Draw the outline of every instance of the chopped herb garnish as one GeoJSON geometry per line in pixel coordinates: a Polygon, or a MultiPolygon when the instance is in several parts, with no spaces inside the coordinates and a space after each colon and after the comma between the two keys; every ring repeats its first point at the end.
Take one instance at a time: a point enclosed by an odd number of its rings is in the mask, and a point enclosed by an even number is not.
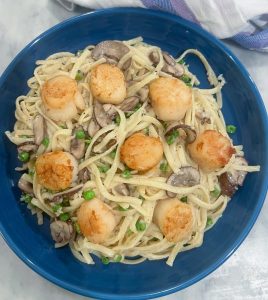
{"type": "Polygon", "coordinates": [[[125,112],[126,119],[127,118],[128,118],[134,113],[132,112],[125,112]]]}
{"type": "Polygon", "coordinates": [[[166,131],[166,128],[167,130],[168,124],[166,122],[162,121],[162,125],[166,131]]]}
{"type": "Polygon", "coordinates": [[[186,84],[191,82],[191,78],[188,76],[184,74],[185,75],[183,75],[179,78],[183,81],[185,82],[183,83],[187,83],[186,84]]]}
{"type": "Polygon", "coordinates": [[[179,131],[175,129],[168,135],[168,136],[166,140],[167,140],[167,144],[170,145],[174,143],[177,137],[179,137],[179,131]]]}
{"type": "Polygon", "coordinates": [[[79,69],[75,77],[76,82],[77,81],[82,81],[80,80],[84,79],[84,75],[79,69]]]}
{"type": "Polygon", "coordinates": [[[215,186],[213,191],[210,192],[210,195],[213,197],[218,198],[221,193],[221,190],[217,187],[215,186]]]}
{"type": "Polygon", "coordinates": [[[93,199],[95,196],[95,192],[92,190],[86,190],[88,191],[84,191],[83,194],[82,193],[84,199],[88,201],[93,199]]]}
{"type": "Polygon", "coordinates": [[[55,212],[59,211],[62,207],[62,205],[60,204],[56,204],[53,206],[52,207],[53,212],[55,212]]]}
{"type": "Polygon", "coordinates": [[[146,127],[144,130],[145,135],[149,135],[149,127],[146,127]]]}
{"type": "Polygon", "coordinates": [[[144,221],[140,220],[139,219],[136,223],[136,227],[137,231],[144,231],[146,228],[146,223],[144,221]]]}
{"type": "Polygon", "coordinates": [[[138,103],[135,107],[134,110],[135,112],[140,109],[142,105],[140,104],[142,103],[138,103]]]}
{"type": "Polygon", "coordinates": [[[50,138],[46,137],[42,140],[42,144],[47,148],[49,144],[49,139],[50,138]]]}
{"type": "Polygon", "coordinates": [[[206,227],[208,227],[212,225],[213,223],[213,221],[211,217],[208,217],[207,220],[206,227]]]}
{"type": "Polygon", "coordinates": [[[226,128],[227,133],[232,134],[236,132],[236,126],[232,125],[227,125],[226,128]]]}
{"type": "Polygon", "coordinates": [[[113,259],[114,262],[120,262],[122,259],[122,255],[118,254],[116,254],[113,259]]]}
{"type": "Polygon", "coordinates": [[[29,176],[33,177],[35,173],[35,172],[34,168],[33,170],[29,170],[29,174],[28,172],[29,176]]]}
{"type": "Polygon", "coordinates": [[[108,257],[102,256],[101,259],[102,263],[106,265],[109,264],[110,260],[108,257]]]}
{"type": "Polygon", "coordinates": [[[185,64],[185,63],[184,59],[182,59],[177,62],[180,64],[185,64]]]}
{"type": "Polygon", "coordinates": [[[121,121],[120,117],[118,114],[115,119],[115,122],[117,126],[119,126],[121,121]]]}
{"type": "Polygon", "coordinates": [[[98,166],[99,171],[102,173],[106,173],[110,168],[108,165],[100,165],[102,166],[98,166]]]}
{"type": "Polygon", "coordinates": [[[160,170],[163,172],[167,172],[169,168],[168,163],[166,162],[162,162],[160,165],[160,170]]]}
{"type": "Polygon", "coordinates": [[[32,202],[31,201],[33,197],[29,194],[23,194],[21,197],[21,201],[22,201],[28,204],[32,202]]]}
{"type": "Polygon", "coordinates": [[[75,137],[78,139],[85,139],[86,136],[84,131],[81,129],[82,130],[77,130],[75,133],[75,137]]]}
{"type": "Polygon", "coordinates": [[[123,207],[119,205],[117,209],[120,211],[126,211],[130,208],[123,208],[123,207]]]}
{"type": "Polygon", "coordinates": [[[185,196],[181,198],[180,201],[185,202],[187,202],[188,198],[189,197],[185,196]]]}
{"type": "Polygon", "coordinates": [[[129,177],[130,179],[132,175],[130,170],[129,169],[125,169],[122,173],[122,177],[128,179],[129,177]]]}
{"type": "Polygon", "coordinates": [[[116,150],[114,150],[108,155],[113,159],[114,159],[116,155],[116,150]]]}
{"type": "Polygon", "coordinates": [[[63,128],[61,129],[66,129],[67,127],[63,124],[59,125],[59,127],[63,128]]]}
{"type": "Polygon", "coordinates": [[[59,216],[60,220],[65,222],[70,218],[70,214],[66,212],[67,213],[64,213],[59,216]]]}
{"type": "Polygon", "coordinates": [[[90,138],[85,139],[85,143],[88,145],[92,142],[92,138],[88,137],[90,138]]]}
{"type": "Polygon", "coordinates": [[[74,228],[77,233],[80,234],[81,234],[81,230],[79,225],[76,221],[74,224],[74,228]]]}
{"type": "Polygon", "coordinates": [[[29,160],[30,156],[30,154],[28,152],[24,151],[23,150],[20,154],[19,152],[18,159],[23,162],[27,162],[29,160]]]}

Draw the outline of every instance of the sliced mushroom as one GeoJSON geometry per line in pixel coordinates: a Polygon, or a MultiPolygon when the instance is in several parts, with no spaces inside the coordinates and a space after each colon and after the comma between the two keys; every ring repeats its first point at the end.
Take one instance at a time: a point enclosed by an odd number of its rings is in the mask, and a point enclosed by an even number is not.
{"type": "Polygon", "coordinates": [[[88,133],[90,137],[93,137],[100,129],[101,128],[97,122],[96,122],[95,118],[92,118],[89,123],[88,128],[88,133]]]}
{"type": "Polygon", "coordinates": [[[166,52],[163,52],[163,57],[165,61],[165,63],[162,69],[162,71],[167,73],[173,76],[178,78],[184,74],[184,70],[183,66],[177,63],[176,63],[175,59],[171,55],[166,52]]]}
{"type": "Polygon", "coordinates": [[[37,145],[31,142],[26,142],[24,143],[19,145],[17,149],[19,153],[24,152],[24,151],[27,152],[35,152],[37,149],[37,145]]]}
{"type": "Polygon", "coordinates": [[[149,90],[148,86],[145,86],[141,88],[137,93],[137,94],[140,98],[141,103],[142,102],[145,102],[148,98],[149,90]]]}
{"type": "Polygon", "coordinates": [[[82,184],[77,186],[76,186],[62,192],[61,192],[54,194],[53,199],[52,197],[51,202],[55,202],[59,203],[62,202],[63,198],[64,197],[68,197],[72,196],[78,192],[78,191],[82,189],[83,185],[82,184]]]}
{"type": "Polygon", "coordinates": [[[40,145],[45,137],[46,131],[46,126],[45,119],[39,114],[34,118],[33,123],[34,140],[36,145],[40,145]]]}
{"type": "MultiPolygon", "coordinates": [[[[229,197],[232,197],[235,192],[237,191],[238,187],[238,186],[242,186],[245,179],[247,173],[246,171],[236,170],[231,170],[233,171],[226,172],[220,175],[218,179],[219,179],[219,183],[221,188],[221,193],[229,197]]],[[[244,166],[248,165],[248,164],[244,157],[236,157],[235,162],[237,164],[244,166]]]]}
{"type": "Polygon", "coordinates": [[[118,194],[122,195],[123,196],[128,196],[130,195],[130,191],[127,185],[123,183],[121,184],[119,184],[113,188],[113,192],[114,191],[118,194]]]}
{"type": "Polygon", "coordinates": [[[184,124],[181,124],[177,122],[172,122],[167,128],[165,134],[166,137],[168,137],[174,130],[178,130],[181,138],[185,140],[185,142],[189,144],[194,142],[196,138],[196,131],[189,126],[184,124]]]}
{"type": "Polygon", "coordinates": [[[70,223],[65,222],[56,220],[57,221],[52,222],[50,225],[51,234],[53,239],[56,243],[67,243],[72,237],[74,232],[72,224],[70,223]]]}
{"type": "Polygon", "coordinates": [[[117,62],[126,54],[129,52],[129,48],[121,42],[119,41],[108,40],[106,41],[100,42],[100,43],[96,45],[91,54],[92,54],[93,59],[97,60],[103,57],[107,59],[111,59],[117,62]]]}
{"type": "Polygon", "coordinates": [[[78,182],[81,183],[86,183],[90,178],[90,172],[86,166],[85,168],[84,168],[78,172],[78,182]]]}
{"type": "MultiPolygon", "coordinates": [[[[184,69],[182,65],[176,63],[175,59],[168,53],[164,51],[162,53],[164,61],[164,64],[161,70],[164,72],[169,74],[177,78],[178,78],[183,75],[184,71],[184,69]]],[[[153,63],[155,67],[159,62],[160,58],[158,52],[154,50],[154,51],[151,52],[149,56],[150,59],[153,63]]]]}
{"type": "MultiPolygon", "coordinates": [[[[188,166],[186,167],[182,167],[179,171],[178,173],[174,173],[167,179],[167,183],[173,186],[180,187],[190,187],[199,184],[200,180],[200,175],[198,170],[192,167],[188,166]]],[[[170,197],[175,197],[176,195],[175,193],[167,191],[167,195],[170,197]]]]}
{"type": "Polygon", "coordinates": [[[31,194],[33,194],[33,187],[32,183],[31,183],[23,178],[23,174],[22,177],[19,179],[18,186],[20,189],[21,190],[26,193],[31,194]]]}
{"type": "Polygon", "coordinates": [[[115,106],[111,104],[104,104],[103,107],[104,110],[109,117],[109,118],[113,120],[116,117],[117,113],[115,106]]]}
{"type": "Polygon", "coordinates": [[[131,96],[131,97],[126,98],[119,107],[122,111],[126,112],[130,111],[134,111],[133,110],[139,102],[139,97],[135,96],[131,96]]]}
{"type": "Polygon", "coordinates": [[[121,69],[123,70],[121,71],[126,71],[131,65],[132,59],[130,58],[127,60],[126,61],[122,66],[121,69]]]}
{"type": "Polygon", "coordinates": [[[101,127],[105,127],[112,123],[112,119],[111,118],[105,111],[102,104],[101,104],[97,101],[95,101],[94,106],[94,117],[97,122],[101,127]]]}
{"type": "MultiPolygon", "coordinates": [[[[85,141],[84,139],[78,139],[75,137],[71,140],[70,147],[70,152],[75,158],[79,160],[80,159],[85,156],[84,155],[86,150],[86,146],[85,141]]],[[[82,130],[82,127],[80,127],[78,128],[73,130],[73,134],[75,135],[75,132],[80,129],[82,130]]]]}

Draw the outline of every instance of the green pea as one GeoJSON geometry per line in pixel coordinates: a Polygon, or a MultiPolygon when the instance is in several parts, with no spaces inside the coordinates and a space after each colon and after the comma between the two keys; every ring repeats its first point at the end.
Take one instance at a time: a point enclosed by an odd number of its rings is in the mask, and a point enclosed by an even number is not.
{"type": "Polygon", "coordinates": [[[46,137],[42,140],[42,144],[47,148],[49,144],[49,139],[50,138],[46,137]]]}
{"type": "Polygon", "coordinates": [[[27,162],[29,160],[30,156],[30,154],[28,153],[29,152],[23,151],[19,153],[18,158],[19,160],[23,162],[27,162]]]}
{"type": "Polygon", "coordinates": [[[208,217],[207,220],[206,227],[208,227],[212,225],[213,223],[213,221],[211,217],[208,217]]]}
{"type": "Polygon", "coordinates": [[[227,125],[226,128],[227,133],[232,134],[236,132],[236,126],[232,125],[227,125]]]}
{"type": "Polygon", "coordinates": [[[25,202],[27,204],[31,203],[31,201],[33,197],[29,194],[23,194],[21,197],[21,201],[25,202]]]}
{"type": "Polygon", "coordinates": [[[66,212],[67,213],[64,213],[59,216],[60,220],[65,222],[70,218],[70,214],[66,212]]]}
{"type": "Polygon", "coordinates": [[[84,131],[82,130],[77,130],[75,133],[75,137],[78,139],[85,139],[85,135],[86,136],[84,131]]]}
{"type": "Polygon", "coordinates": [[[172,133],[168,135],[167,140],[167,144],[170,145],[174,143],[177,137],[179,137],[179,131],[175,129],[171,132],[172,133]]]}
{"type": "Polygon", "coordinates": [[[115,122],[117,126],[119,126],[121,121],[120,117],[118,114],[115,119],[115,122]]]}
{"type": "Polygon", "coordinates": [[[115,263],[116,262],[120,262],[122,259],[122,255],[118,254],[116,254],[113,259],[115,263]]]}
{"type": "Polygon", "coordinates": [[[60,204],[56,204],[53,206],[52,207],[53,212],[55,212],[59,211],[62,207],[62,205],[60,204]]]}
{"type": "Polygon", "coordinates": [[[101,259],[102,263],[106,265],[110,263],[110,259],[108,257],[102,256],[101,259]]]}
{"type": "Polygon", "coordinates": [[[127,179],[131,178],[132,175],[130,170],[129,169],[125,169],[122,173],[121,177],[122,175],[122,177],[127,179]]]}
{"type": "Polygon", "coordinates": [[[110,168],[108,165],[100,165],[102,166],[98,166],[99,171],[102,173],[106,173],[110,168]]]}
{"type": "Polygon", "coordinates": [[[86,190],[88,191],[84,191],[83,194],[82,193],[84,199],[88,201],[93,199],[95,196],[95,192],[92,190],[86,190]]]}
{"type": "Polygon", "coordinates": [[[213,197],[218,198],[220,195],[221,194],[221,190],[217,187],[215,186],[213,191],[210,192],[210,195],[213,197]]]}
{"type": "Polygon", "coordinates": [[[167,162],[162,162],[160,165],[160,170],[163,172],[167,172],[169,167],[167,162]]]}
{"type": "Polygon", "coordinates": [[[146,223],[144,221],[140,220],[139,219],[136,223],[136,227],[137,231],[144,231],[146,228],[146,223]]]}

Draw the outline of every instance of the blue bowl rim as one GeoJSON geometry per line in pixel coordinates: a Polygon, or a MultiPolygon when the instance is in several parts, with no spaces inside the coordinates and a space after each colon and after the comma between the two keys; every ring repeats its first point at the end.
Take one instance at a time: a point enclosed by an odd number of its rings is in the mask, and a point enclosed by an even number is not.
{"type": "MultiPolygon", "coordinates": [[[[6,231],[0,219],[0,234],[11,249],[23,262],[40,275],[53,283],[75,293],[85,296],[100,299],[109,299],[113,300],[122,299],[149,299],[164,296],[181,290],[199,281],[211,273],[226,261],[238,248],[247,236],[252,228],[258,217],[266,197],[268,186],[268,165],[266,165],[264,171],[265,177],[258,201],[258,203],[250,219],[248,224],[241,233],[239,237],[221,256],[214,264],[210,265],[207,269],[185,282],[168,289],[149,293],[116,295],[102,292],[94,292],[70,284],[58,279],[35,264],[20,250],[6,231]]],[[[213,43],[225,53],[236,65],[252,90],[256,100],[256,105],[260,108],[261,118],[265,125],[265,129],[268,133],[268,120],[266,109],[260,94],[253,80],[248,72],[239,60],[222,42],[212,35],[195,24],[170,13],[148,9],[138,8],[128,8],[120,7],[118,8],[110,8],[93,11],[80,15],[72,17],[52,27],[41,34],[33,40],[20,51],[8,66],[2,74],[0,78],[0,87],[2,86],[10,72],[13,70],[16,64],[31,47],[40,40],[48,35],[65,27],[66,25],[73,24],[82,19],[90,17],[90,15],[101,15],[121,13],[134,13],[151,15],[157,17],[162,17],[189,28],[213,43]]],[[[265,134],[265,144],[268,144],[268,134],[265,134]]]]}

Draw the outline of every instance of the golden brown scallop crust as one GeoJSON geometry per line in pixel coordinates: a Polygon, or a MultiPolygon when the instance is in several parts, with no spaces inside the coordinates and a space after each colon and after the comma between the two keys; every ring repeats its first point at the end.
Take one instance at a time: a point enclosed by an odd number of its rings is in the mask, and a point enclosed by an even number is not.
{"type": "Polygon", "coordinates": [[[120,153],[121,161],[123,161],[129,168],[140,171],[146,171],[152,168],[158,164],[161,160],[163,155],[163,147],[162,143],[159,138],[151,137],[147,136],[142,133],[136,133],[131,136],[127,138],[121,148],[120,153]]]}
{"type": "Polygon", "coordinates": [[[199,166],[202,170],[206,172],[210,172],[225,166],[229,161],[231,157],[235,152],[235,150],[232,146],[230,140],[217,131],[215,130],[207,130],[200,134],[199,134],[194,142],[188,145],[188,149],[191,157],[199,166]]]}

